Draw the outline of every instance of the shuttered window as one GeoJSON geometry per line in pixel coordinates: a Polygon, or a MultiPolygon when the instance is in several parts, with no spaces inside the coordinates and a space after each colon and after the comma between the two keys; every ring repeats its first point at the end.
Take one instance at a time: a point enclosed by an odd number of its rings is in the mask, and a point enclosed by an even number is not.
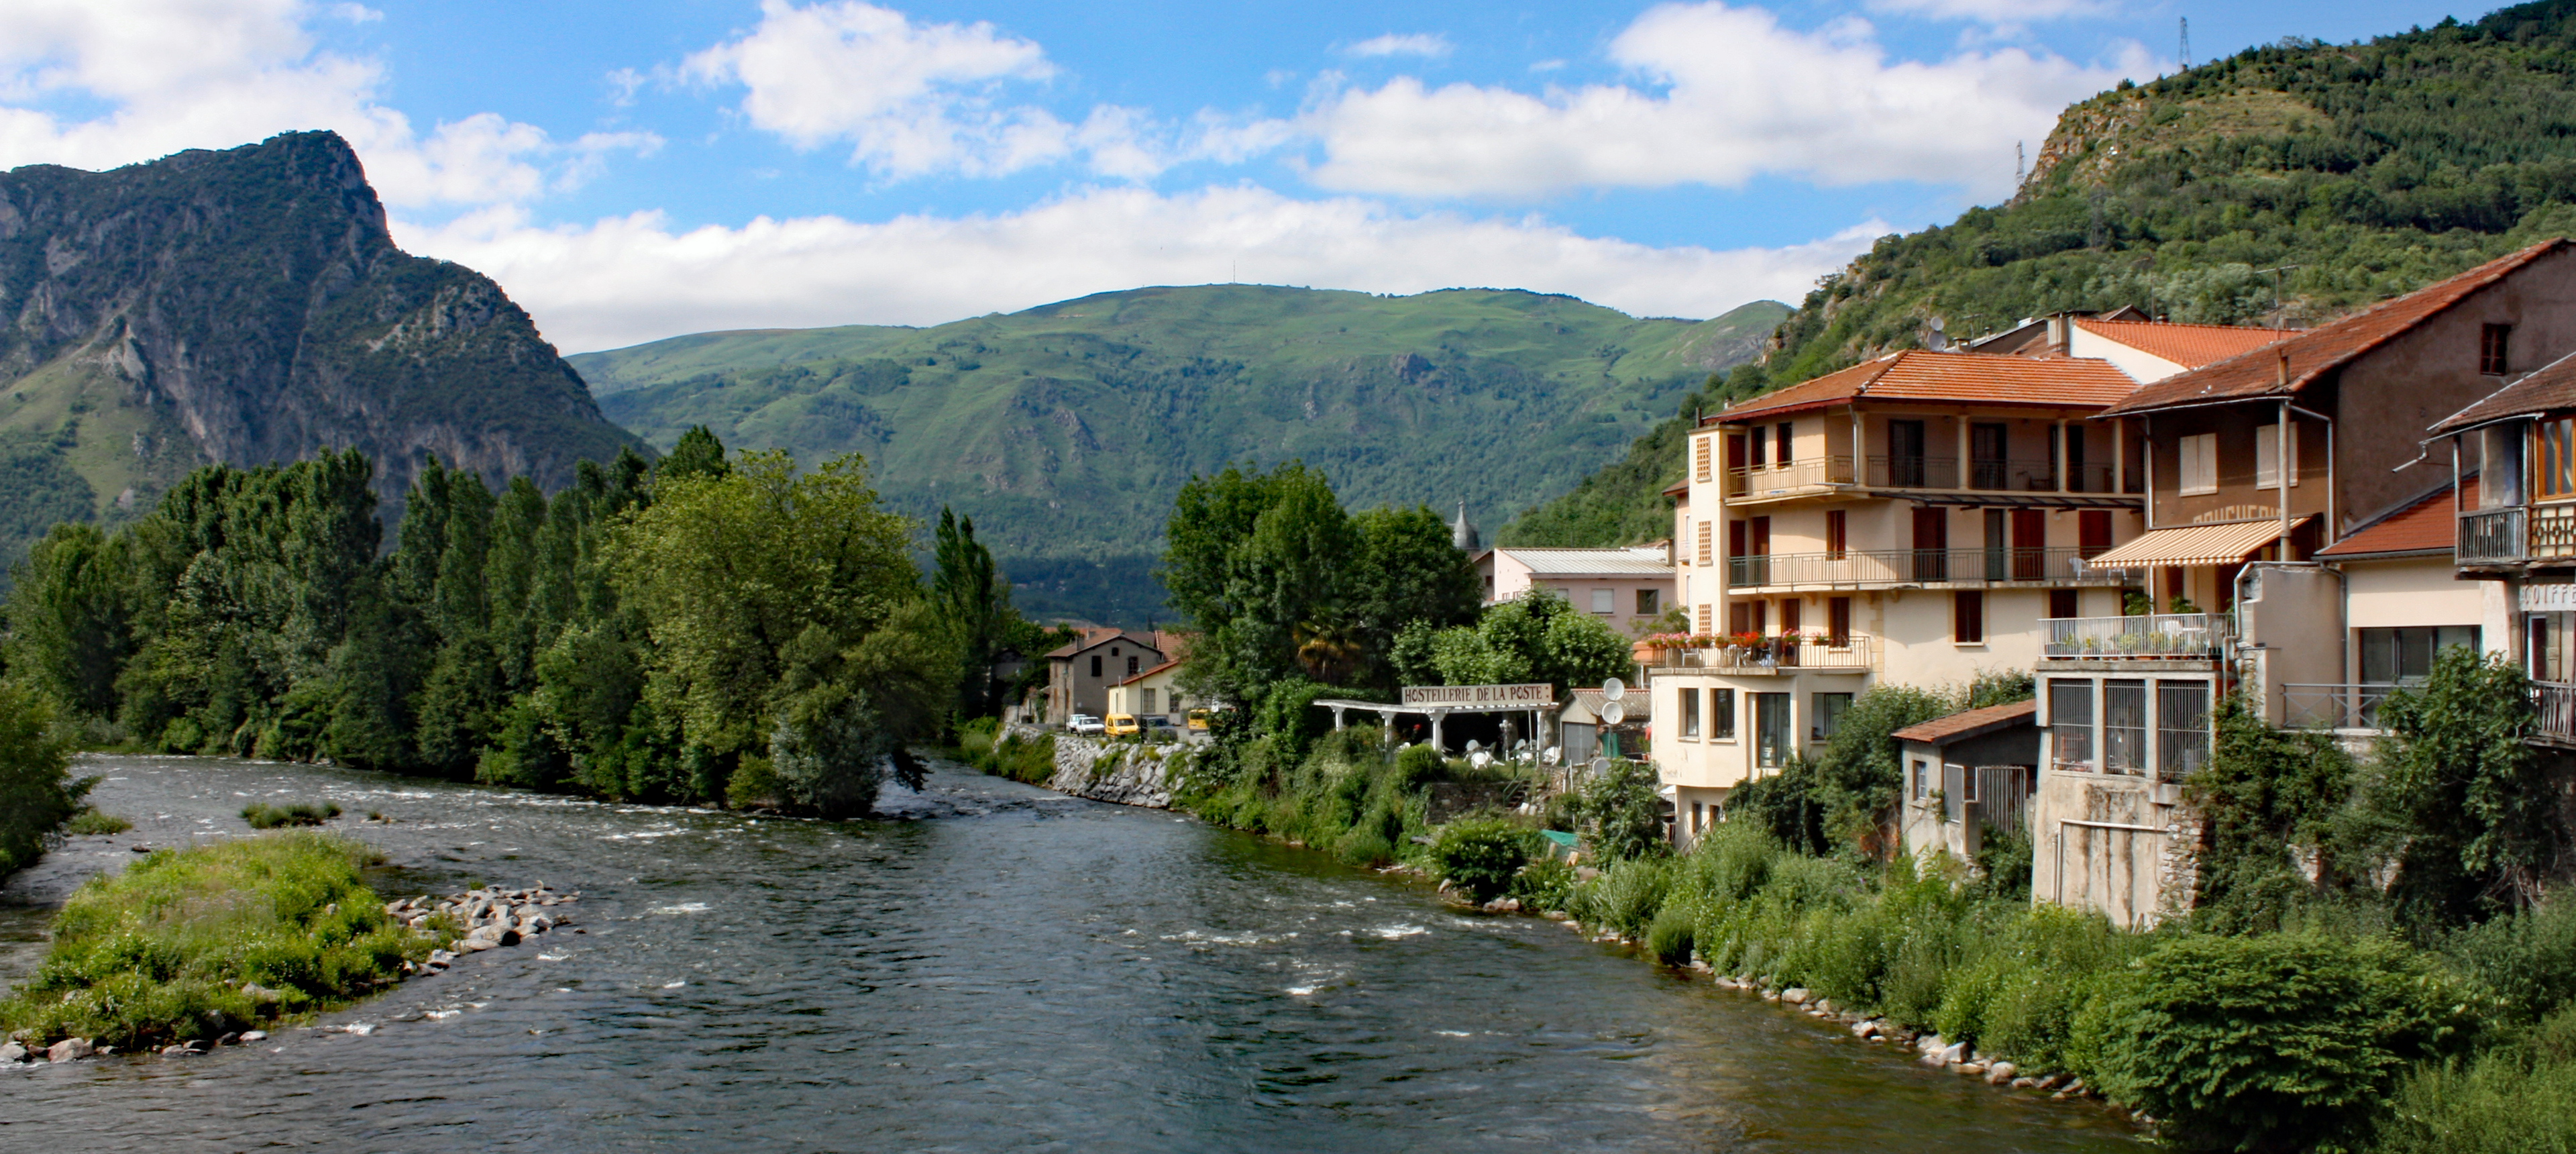
{"type": "Polygon", "coordinates": [[[1695,437],[1695,479],[1700,482],[1709,482],[1712,478],[1712,448],[1713,436],[1695,437]]]}
{"type": "Polygon", "coordinates": [[[1701,566],[1709,566],[1714,564],[1713,549],[1713,523],[1704,521],[1697,525],[1697,564],[1701,566]]]}
{"type": "Polygon", "coordinates": [[[2211,494],[2217,492],[2216,437],[2215,433],[2181,437],[2178,442],[2178,492],[2183,495],[2211,494]]]}
{"type": "MultiPolygon", "coordinates": [[[[2256,426],[2256,488],[2261,489],[2277,488],[2279,482],[2278,461],[2281,429],[2278,423],[2256,426]]],[[[2298,486],[2299,452],[2296,429],[2294,425],[2290,433],[2289,455],[2290,459],[2290,484],[2294,487],[2298,486]]]]}

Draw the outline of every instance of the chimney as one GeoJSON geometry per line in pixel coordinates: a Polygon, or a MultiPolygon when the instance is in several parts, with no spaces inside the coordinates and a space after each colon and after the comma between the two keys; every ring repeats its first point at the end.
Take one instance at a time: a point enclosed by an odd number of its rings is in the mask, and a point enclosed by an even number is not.
{"type": "Polygon", "coordinates": [[[2046,338],[2049,351],[2057,355],[2067,355],[2071,337],[2071,322],[2068,314],[2060,313],[2049,316],[2047,321],[2046,338]]]}
{"type": "Polygon", "coordinates": [[[2277,386],[2280,390],[2285,392],[2289,390],[2292,377],[2290,369],[2290,357],[2288,352],[2285,348],[2278,351],[2277,374],[2277,386]]]}

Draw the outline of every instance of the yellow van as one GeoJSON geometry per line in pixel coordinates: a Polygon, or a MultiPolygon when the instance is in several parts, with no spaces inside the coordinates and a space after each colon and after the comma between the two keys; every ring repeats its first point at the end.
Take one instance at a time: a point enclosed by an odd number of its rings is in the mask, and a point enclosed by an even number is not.
{"type": "Polygon", "coordinates": [[[1106,735],[1114,737],[1136,735],[1141,731],[1135,715],[1127,714],[1109,714],[1106,719],[1106,735]]]}
{"type": "Polygon", "coordinates": [[[1209,730],[1212,711],[1208,709],[1193,709],[1188,711],[1187,718],[1187,728],[1192,731],[1205,732],[1209,730]]]}

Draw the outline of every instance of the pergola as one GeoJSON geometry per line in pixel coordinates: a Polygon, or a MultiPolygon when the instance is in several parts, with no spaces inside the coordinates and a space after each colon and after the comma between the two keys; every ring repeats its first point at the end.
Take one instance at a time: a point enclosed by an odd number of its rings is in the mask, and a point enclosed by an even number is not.
{"type": "Polygon", "coordinates": [[[1533,717],[1531,736],[1536,748],[1545,748],[1549,716],[1555,704],[1553,685],[1406,687],[1405,696],[1419,700],[1395,703],[1340,699],[1316,699],[1312,704],[1332,711],[1336,731],[1345,728],[1347,712],[1358,709],[1378,714],[1382,728],[1391,730],[1394,717],[1409,714],[1429,717],[1432,726],[1431,745],[1445,754],[1443,723],[1450,714],[1530,713],[1533,717]]]}

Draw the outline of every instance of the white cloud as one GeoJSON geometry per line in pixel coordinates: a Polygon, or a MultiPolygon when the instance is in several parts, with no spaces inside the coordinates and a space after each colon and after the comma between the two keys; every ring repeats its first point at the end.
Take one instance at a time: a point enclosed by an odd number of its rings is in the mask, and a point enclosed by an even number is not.
{"type": "Polygon", "coordinates": [[[1365,198],[1300,200],[1243,184],[1171,196],[1135,188],[1093,189],[1011,213],[960,217],[909,215],[878,223],[819,217],[679,229],[660,213],[644,212],[579,226],[540,227],[518,207],[491,208],[435,228],[397,227],[407,248],[463,262],[501,280],[562,349],[599,349],[709,329],[865,323],[929,324],[1139,285],[1242,281],[1407,293],[1460,285],[1514,287],[1568,293],[1641,315],[1708,316],[1760,297],[1797,301],[1818,277],[1842,265],[1889,228],[1876,221],[1812,243],[1775,249],[1661,248],[1581,235],[1541,219],[1398,213],[1365,198]]]}
{"type": "Polygon", "coordinates": [[[1390,33],[1352,44],[1345,49],[1346,54],[1357,57],[1385,57],[1405,55],[1432,58],[1442,58],[1450,54],[1454,47],[1444,34],[1394,34],[1390,33]]]}
{"type": "Polygon", "coordinates": [[[807,149],[841,140],[852,144],[852,161],[894,178],[952,171],[973,175],[997,175],[1065,158],[1082,142],[1119,152],[1110,164],[1132,170],[1136,156],[1093,133],[1087,135],[1038,106],[1001,104],[995,99],[1007,82],[1039,82],[1055,75],[1039,44],[1001,34],[989,22],[918,24],[900,12],[853,0],[796,7],[784,0],[763,0],[761,21],[751,32],[687,57],[681,75],[705,83],[739,83],[747,90],[740,109],[751,124],[807,149]]]}
{"type": "Polygon", "coordinates": [[[1869,7],[1877,11],[1952,20],[1966,20],[1999,25],[2019,25],[2030,21],[2105,15],[2110,9],[2100,0],[1869,0],[1869,7]]]}
{"type": "MultiPolygon", "coordinates": [[[[0,8],[0,167],[46,162],[100,170],[192,148],[229,147],[294,129],[336,129],[357,148],[381,197],[395,207],[487,204],[533,197],[548,186],[547,166],[558,168],[557,185],[596,164],[597,149],[559,146],[541,129],[488,113],[438,125],[423,136],[404,115],[377,102],[382,72],[375,63],[316,50],[304,22],[319,17],[358,19],[345,5],[325,11],[301,0],[11,0],[0,8]],[[104,104],[104,113],[66,116],[49,108],[104,104]]],[[[625,139],[620,147],[648,148],[659,140],[643,134],[625,139]]]]}
{"type": "Polygon", "coordinates": [[[1834,185],[1901,179],[1954,185],[1980,196],[2010,191],[2013,142],[2042,140],[2065,104],[2153,66],[2135,45],[2117,68],[2090,67],[2017,48],[1959,53],[1938,62],[1891,60],[1865,21],[1845,18],[1811,34],[1783,28],[1767,10],[1712,3],[1663,5],[1645,12],[1611,43],[1608,55],[1646,82],[1549,89],[1537,96],[1499,87],[1458,84],[1432,89],[1407,76],[1370,90],[1326,94],[1301,117],[1301,128],[1319,140],[1323,156],[1310,175],[1323,188],[1419,196],[1536,197],[1581,188],[1666,186],[1693,183],[1733,187],[1764,173],[1834,185]]]}

